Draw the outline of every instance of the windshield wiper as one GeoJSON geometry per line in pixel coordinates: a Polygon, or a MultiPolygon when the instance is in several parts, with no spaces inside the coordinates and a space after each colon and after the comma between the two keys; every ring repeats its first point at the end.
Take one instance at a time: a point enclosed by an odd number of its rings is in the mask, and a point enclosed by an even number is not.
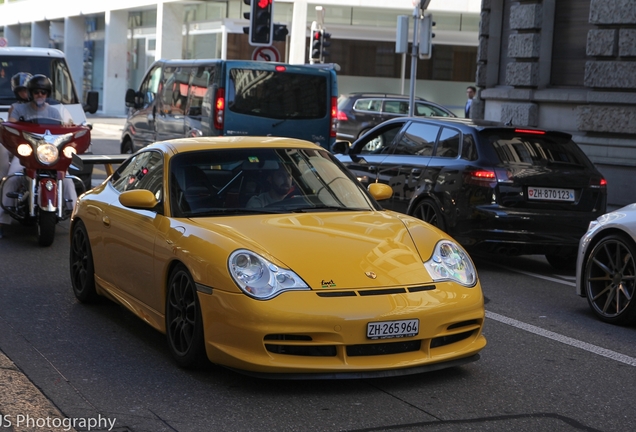
{"type": "Polygon", "coordinates": [[[288,115],[283,119],[279,121],[272,124],[272,127],[276,127],[285,122],[289,119],[295,117],[299,114],[296,112],[293,113],[288,115]]]}
{"type": "Polygon", "coordinates": [[[319,205],[317,206],[310,206],[298,208],[294,208],[289,210],[291,212],[305,213],[306,212],[331,210],[334,211],[369,211],[369,208],[363,208],[347,207],[324,205],[319,205]]]}
{"type": "Polygon", "coordinates": [[[202,217],[219,215],[242,214],[279,214],[283,212],[279,211],[276,211],[260,208],[216,208],[212,209],[203,209],[196,211],[190,212],[184,216],[189,217],[202,217]]]}

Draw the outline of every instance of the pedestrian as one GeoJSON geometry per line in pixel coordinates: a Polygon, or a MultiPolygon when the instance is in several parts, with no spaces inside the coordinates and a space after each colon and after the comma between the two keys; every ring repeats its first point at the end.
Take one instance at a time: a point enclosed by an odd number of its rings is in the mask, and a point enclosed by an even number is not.
{"type": "Polygon", "coordinates": [[[470,111],[472,104],[473,99],[476,94],[476,87],[472,86],[468,86],[466,90],[467,97],[467,101],[465,107],[465,116],[466,118],[470,118],[470,111]]]}

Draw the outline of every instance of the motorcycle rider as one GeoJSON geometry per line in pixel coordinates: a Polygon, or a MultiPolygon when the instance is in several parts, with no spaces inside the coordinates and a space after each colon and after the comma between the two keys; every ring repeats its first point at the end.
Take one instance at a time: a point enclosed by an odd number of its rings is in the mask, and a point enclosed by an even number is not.
{"type": "MultiPolygon", "coordinates": [[[[13,104],[9,113],[9,122],[27,121],[42,118],[57,120],[63,123],[70,123],[70,115],[67,113],[63,116],[58,109],[51,106],[46,100],[51,94],[52,88],[52,84],[49,78],[42,74],[38,74],[31,77],[26,84],[30,101],[26,103],[17,103],[13,104]]],[[[74,184],[72,179],[67,177],[63,179],[63,193],[64,201],[71,203],[73,208],[77,199],[77,195],[74,184]]],[[[7,181],[3,191],[2,202],[4,206],[11,206],[14,199],[6,196],[8,192],[16,190],[18,177],[11,177],[7,181]]],[[[17,157],[14,157],[10,165],[8,173],[11,175],[24,169],[17,157]]],[[[11,221],[5,222],[7,216],[3,210],[0,214],[0,223],[7,223],[11,221]]]]}
{"type": "MultiPolygon", "coordinates": [[[[20,72],[11,77],[11,84],[12,90],[17,100],[9,109],[8,114],[10,117],[15,105],[29,102],[29,93],[27,87],[28,82],[32,76],[29,72],[20,72]]],[[[11,154],[5,147],[0,144],[0,180],[8,175],[11,161],[11,154]]],[[[10,215],[6,214],[3,208],[0,205],[0,238],[3,238],[3,226],[10,223],[11,221],[10,215]]]]}

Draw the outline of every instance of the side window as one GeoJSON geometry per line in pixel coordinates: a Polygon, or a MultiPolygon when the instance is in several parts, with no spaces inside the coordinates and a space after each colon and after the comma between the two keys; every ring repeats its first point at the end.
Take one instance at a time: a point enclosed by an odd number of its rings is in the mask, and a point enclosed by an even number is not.
{"type": "Polygon", "coordinates": [[[393,141],[405,124],[401,122],[387,126],[375,131],[374,133],[363,142],[359,142],[356,146],[357,147],[350,152],[353,154],[378,154],[389,153],[393,141]]]}
{"type": "Polygon", "coordinates": [[[161,73],[161,67],[157,66],[148,74],[142,83],[140,87],[140,91],[142,95],[143,99],[143,107],[146,108],[152,104],[157,96],[159,88],[161,73]]]}
{"type": "Polygon", "coordinates": [[[391,153],[398,154],[409,155],[428,156],[432,155],[435,144],[440,127],[435,125],[416,122],[412,122],[408,127],[401,139],[396,143],[394,151],[391,153]]]}
{"type": "Polygon", "coordinates": [[[354,110],[363,111],[380,112],[382,104],[381,100],[375,99],[358,99],[355,103],[353,108],[354,110]]]}
{"type": "Polygon", "coordinates": [[[456,158],[459,153],[460,136],[461,136],[459,131],[454,129],[448,128],[443,128],[441,133],[435,154],[435,156],[441,157],[452,158],[456,158]]]}
{"type": "Polygon", "coordinates": [[[383,112],[395,114],[408,114],[408,102],[392,100],[388,101],[385,101],[384,105],[383,112]]]}
{"type": "Polygon", "coordinates": [[[209,85],[214,81],[214,66],[207,66],[205,67],[199,67],[193,74],[189,89],[189,102],[187,115],[191,117],[200,118],[202,114],[203,101],[209,85]]]}
{"type": "Polygon", "coordinates": [[[468,134],[464,134],[463,136],[461,154],[461,158],[466,160],[473,161],[478,159],[478,156],[474,139],[472,135],[468,134]]]}
{"type": "Polygon", "coordinates": [[[54,91],[51,97],[63,104],[71,104],[76,103],[76,98],[73,91],[72,80],[70,73],[65,62],[61,61],[53,61],[51,67],[51,76],[50,78],[52,82],[54,91]]]}
{"type": "Polygon", "coordinates": [[[161,152],[155,151],[145,151],[131,158],[116,171],[111,179],[112,186],[120,192],[131,190],[145,189],[151,191],[155,196],[158,201],[162,201],[163,169],[163,157],[161,152]]]}
{"type": "Polygon", "coordinates": [[[191,68],[171,67],[165,67],[161,83],[161,92],[159,96],[161,103],[161,113],[169,115],[184,115],[187,103],[189,79],[190,81],[191,68]]]}

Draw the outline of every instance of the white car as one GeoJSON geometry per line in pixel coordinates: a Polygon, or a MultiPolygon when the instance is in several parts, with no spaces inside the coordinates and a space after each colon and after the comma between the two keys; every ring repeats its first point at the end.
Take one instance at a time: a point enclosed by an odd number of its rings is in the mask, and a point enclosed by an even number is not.
{"type": "Polygon", "coordinates": [[[635,297],[636,285],[636,203],[603,215],[596,220],[591,222],[587,232],[580,240],[577,261],[577,280],[576,291],[579,296],[586,297],[593,312],[603,321],[614,324],[625,325],[636,323],[636,301],[635,297]]]}

